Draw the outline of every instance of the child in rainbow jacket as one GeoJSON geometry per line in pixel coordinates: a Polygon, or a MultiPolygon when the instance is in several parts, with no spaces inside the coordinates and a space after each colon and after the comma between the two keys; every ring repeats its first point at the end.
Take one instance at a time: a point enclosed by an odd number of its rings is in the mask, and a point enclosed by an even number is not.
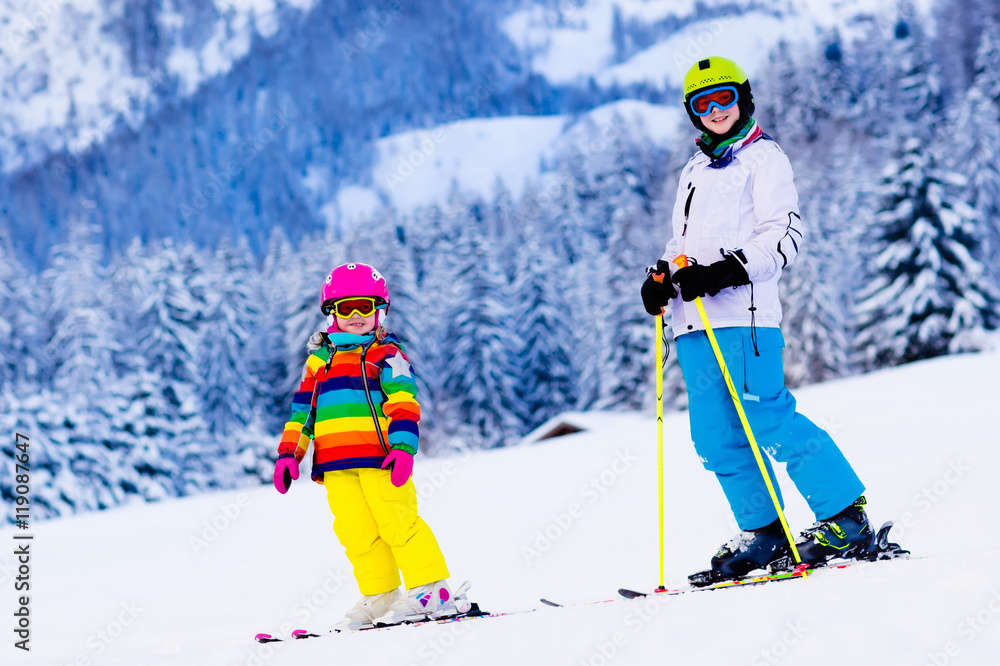
{"type": "Polygon", "coordinates": [[[448,569],[432,530],[418,515],[416,491],[410,478],[418,446],[420,409],[413,369],[398,339],[387,330],[384,319],[390,305],[386,279],[370,265],[351,263],[333,269],[322,288],[321,308],[328,321],[327,333],[314,334],[300,384],[292,402],[291,417],[282,433],[274,475],[274,486],[283,495],[299,474],[299,464],[314,441],[312,479],[325,486],[334,521],[334,530],[352,564],[362,597],[334,629],[364,629],[379,623],[389,624],[443,617],[467,611],[470,606],[462,589],[453,594],[447,583],[448,569]],[[404,595],[399,591],[400,570],[407,589],[404,595]]]}

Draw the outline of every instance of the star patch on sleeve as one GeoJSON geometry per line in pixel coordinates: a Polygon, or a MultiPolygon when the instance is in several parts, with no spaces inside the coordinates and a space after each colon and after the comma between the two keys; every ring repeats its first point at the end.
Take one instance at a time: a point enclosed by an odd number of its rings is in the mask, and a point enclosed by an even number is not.
{"type": "Polygon", "coordinates": [[[392,378],[396,378],[401,376],[412,377],[410,370],[411,366],[407,359],[400,354],[397,354],[388,359],[387,365],[392,368],[392,378]]]}

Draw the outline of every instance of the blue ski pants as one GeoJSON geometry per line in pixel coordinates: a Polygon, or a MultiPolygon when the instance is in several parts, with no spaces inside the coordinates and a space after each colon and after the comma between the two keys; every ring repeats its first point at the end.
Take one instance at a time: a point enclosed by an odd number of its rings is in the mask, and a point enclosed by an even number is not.
{"type": "MultiPolygon", "coordinates": [[[[829,518],[847,507],[864,492],[864,486],[830,435],[796,410],[796,400],[784,385],[782,351],[785,342],[779,328],[756,328],[756,355],[750,327],[732,327],[714,330],[721,351],[755,438],[764,453],[762,457],[780,501],[781,495],[768,456],[786,465],[786,471],[818,520],[829,518]]],[[[681,335],[676,340],[678,358],[688,392],[690,428],[696,450],[706,469],[715,473],[728,500],[740,529],[747,530],[765,526],[777,519],[777,514],[706,333],[696,331],[681,335]]]]}

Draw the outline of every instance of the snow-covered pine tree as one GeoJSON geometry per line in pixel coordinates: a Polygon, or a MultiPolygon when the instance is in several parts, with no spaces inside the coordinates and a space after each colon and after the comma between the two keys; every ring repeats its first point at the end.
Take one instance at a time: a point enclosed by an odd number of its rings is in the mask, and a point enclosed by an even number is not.
{"type": "Polygon", "coordinates": [[[798,44],[793,46],[782,39],[769,56],[769,62],[759,82],[751,81],[754,85],[757,110],[755,115],[765,123],[764,130],[782,145],[794,146],[800,152],[805,145],[819,140],[824,147],[830,140],[829,134],[831,121],[846,115],[854,97],[841,37],[835,29],[819,37],[818,44],[798,44]]]}
{"type": "Polygon", "coordinates": [[[548,220],[553,234],[552,238],[557,244],[556,253],[572,264],[582,259],[582,238],[587,231],[584,226],[586,219],[585,205],[590,198],[590,187],[582,168],[585,158],[577,146],[571,146],[568,155],[561,156],[554,171],[543,173],[535,186],[526,189],[519,205],[522,217],[548,220]]]}
{"type": "Polygon", "coordinates": [[[203,283],[205,259],[192,245],[177,247],[172,240],[166,239],[134,252],[127,264],[125,284],[130,292],[128,330],[135,360],[132,402],[143,404],[144,419],[132,427],[142,427],[144,436],[157,444],[145,448],[146,457],[134,463],[149,476],[164,479],[166,495],[183,495],[214,486],[212,475],[205,462],[210,453],[204,449],[205,423],[201,417],[197,389],[201,376],[196,356],[207,305],[203,283]]]}
{"type": "Polygon", "coordinates": [[[518,397],[527,419],[527,428],[533,428],[550,418],[573,407],[576,399],[577,380],[573,326],[577,324],[573,319],[567,297],[572,278],[567,265],[558,261],[550,246],[542,241],[542,233],[532,225],[527,228],[524,241],[515,257],[515,279],[512,287],[513,301],[517,306],[513,319],[513,326],[524,346],[519,356],[520,372],[516,388],[518,397]]]}
{"type": "Polygon", "coordinates": [[[440,313],[438,330],[441,358],[434,360],[445,372],[443,387],[458,410],[457,419],[473,427],[476,436],[485,448],[500,446],[522,433],[526,414],[516,395],[515,384],[518,373],[518,353],[523,344],[511,324],[513,303],[509,286],[475,219],[470,206],[466,213],[453,215],[455,241],[450,251],[444,253],[445,263],[436,270],[434,292],[445,308],[440,313]]]}
{"type": "Polygon", "coordinates": [[[771,52],[764,80],[757,87],[758,93],[754,99],[759,109],[759,117],[770,122],[767,132],[780,142],[794,143],[814,141],[818,130],[815,115],[818,103],[812,96],[814,83],[808,79],[813,74],[804,63],[800,63],[794,55],[792,46],[782,39],[771,52]]]}
{"type": "Polygon", "coordinates": [[[931,53],[930,44],[923,25],[912,4],[909,0],[900,3],[898,20],[894,28],[894,41],[890,47],[892,68],[893,96],[888,100],[883,100],[883,105],[876,111],[883,117],[888,108],[895,111],[894,116],[901,122],[881,123],[888,126],[889,146],[896,147],[914,137],[925,143],[930,143],[936,132],[943,103],[941,94],[940,71],[931,53]]]}
{"type": "Polygon", "coordinates": [[[983,332],[992,327],[997,297],[982,265],[977,258],[982,239],[977,237],[976,212],[960,198],[964,179],[937,166],[933,154],[919,138],[911,138],[904,143],[902,152],[887,166],[883,179],[883,203],[873,233],[877,253],[871,263],[866,285],[861,290],[857,307],[858,334],[855,342],[860,361],[869,369],[979,348],[983,332]]]}
{"type": "MultiPolygon", "coordinates": [[[[512,195],[503,180],[498,176],[493,184],[491,201],[487,211],[486,217],[490,222],[491,234],[498,249],[500,257],[510,257],[515,256],[528,233],[526,227],[529,221],[519,217],[512,195]]],[[[516,268],[516,261],[505,261],[503,267],[513,272],[516,268]]],[[[512,274],[508,274],[507,279],[512,282],[516,277],[512,274]]]]}
{"type": "Polygon", "coordinates": [[[860,36],[852,41],[850,48],[845,50],[845,72],[851,93],[852,104],[847,108],[847,116],[861,134],[870,137],[885,138],[893,125],[884,121],[886,110],[893,107],[896,93],[897,63],[893,50],[896,31],[887,29],[879,18],[871,18],[864,26],[860,36]],[[887,67],[886,62],[894,65],[887,67]]]}
{"type": "Polygon", "coordinates": [[[965,199],[970,202],[979,215],[984,243],[981,252],[995,284],[1000,284],[1000,191],[1000,101],[1000,22],[988,17],[982,27],[980,44],[976,54],[974,79],[963,100],[953,107],[954,149],[946,153],[952,157],[948,166],[966,175],[968,183],[965,199]]]}
{"type": "Polygon", "coordinates": [[[0,226],[0,390],[12,390],[17,386],[38,381],[39,371],[43,364],[43,344],[48,338],[42,329],[43,318],[39,310],[41,300],[38,296],[37,276],[29,272],[18,260],[10,243],[9,232],[0,226]]]}
{"type": "Polygon", "coordinates": [[[788,332],[783,356],[786,382],[790,386],[816,382],[848,374],[849,347],[846,328],[848,315],[841,297],[844,287],[843,281],[835,276],[844,275],[844,258],[836,241],[825,234],[821,221],[828,217],[839,220],[845,217],[834,202],[826,202],[818,198],[804,200],[800,206],[809,233],[793,265],[784,271],[781,282],[781,297],[783,309],[783,328],[788,332]]]}
{"type": "Polygon", "coordinates": [[[78,219],[71,226],[68,242],[54,247],[49,266],[42,275],[48,294],[48,318],[53,324],[53,336],[48,345],[47,354],[54,362],[53,385],[71,400],[76,396],[97,395],[102,384],[114,376],[115,366],[115,352],[120,349],[118,323],[112,315],[106,270],[101,264],[102,250],[92,239],[97,229],[78,219]]]}
{"type": "Polygon", "coordinates": [[[52,324],[53,335],[45,351],[52,362],[52,385],[44,389],[48,402],[37,405],[35,419],[61,471],[68,470],[69,476],[62,474],[60,491],[75,509],[103,509],[122,503],[127,493],[118,481],[128,473],[121,464],[127,455],[129,441],[118,436],[114,426],[115,418],[125,407],[119,388],[119,355],[122,350],[122,327],[111,306],[116,296],[109,286],[106,268],[101,264],[102,250],[93,239],[97,229],[84,220],[76,219],[71,224],[68,242],[54,246],[49,265],[42,274],[46,292],[47,318],[52,324]]]}
{"type": "Polygon", "coordinates": [[[997,295],[980,259],[983,239],[977,213],[963,198],[966,179],[943,164],[938,155],[952,149],[950,134],[937,133],[941,104],[937,68],[930,55],[927,39],[910,3],[903,3],[894,33],[896,40],[893,46],[897,68],[897,123],[891,123],[890,141],[897,147],[882,176],[882,199],[873,230],[872,258],[866,261],[868,283],[860,292],[856,308],[858,329],[856,344],[859,361],[870,368],[980,348],[984,331],[992,327],[997,295]],[[939,147],[934,141],[948,142],[939,147]]]}
{"type": "Polygon", "coordinates": [[[597,197],[591,213],[608,232],[607,252],[599,259],[605,262],[610,295],[608,302],[598,304],[598,310],[591,313],[594,319],[605,318],[608,329],[607,343],[598,358],[602,371],[601,391],[596,408],[639,408],[653,403],[650,379],[651,320],[643,309],[639,293],[648,259],[655,253],[655,245],[646,231],[652,227],[652,195],[645,187],[643,155],[637,144],[619,135],[612,140],[608,150],[594,161],[593,172],[597,187],[597,197]]]}
{"type": "MultiPolygon", "coordinates": [[[[437,205],[418,209],[398,223],[403,235],[414,282],[409,312],[402,315],[406,319],[402,333],[406,350],[415,364],[421,414],[420,428],[422,452],[438,451],[456,445],[460,448],[473,444],[479,440],[461,419],[455,398],[444,388],[447,377],[453,371],[449,364],[450,342],[443,333],[444,322],[454,316],[454,308],[459,307],[450,263],[451,249],[454,243],[453,234],[461,226],[460,215],[447,214],[437,205]]],[[[393,326],[400,322],[393,313],[393,326]]]]}
{"type": "Polygon", "coordinates": [[[420,336],[419,331],[420,306],[417,294],[416,271],[410,249],[403,241],[406,235],[392,211],[381,211],[376,219],[355,228],[346,241],[347,255],[354,261],[371,264],[385,276],[390,295],[391,305],[385,320],[390,331],[396,334],[404,344],[414,363],[418,360],[411,355],[415,352],[419,357],[420,336]]]}
{"type": "MultiPolygon", "coordinates": [[[[346,262],[343,244],[328,236],[324,240],[312,239],[293,255],[293,263],[287,267],[288,315],[285,325],[284,354],[288,376],[293,379],[293,391],[301,381],[304,364],[308,356],[306,344],[312,334],[318,331],[326,332],[328,322],[321,312],[321,296],[324,280],[335,267],[346,262]]],[[[286,421],[292,398],[291,393],[279,397],[283,417],[279,420],[282,424],[286,421]]]]}
{"type": "Polygon", "coordinates": [[[272,230],[260,275],[259,289],[262,297],[258,305],[258,321],[247,347],[247,368],[254,378],[255,396],[255,422],[259,429],[274,436],[281,431],[288,416],[287,411],[291,393],[295,390],[299,374],[290,375],[285,346],[285,330],[290,308],[290,286],[293,282],[289,274],[290,267],[298,260],[284,232],[279,226],[272,230]]]}
{"type": "MultiPolygon", "coordinates": [[[[248,349],[260,315],[260,294],[259,275],[253,265],[249,247],[244,238],[235,248],[227,238],[222,238],[212,260],[200,278],[207,303],[203,321],[199,327],[199,341],[196,360],[198,371],[197,393],[200,403],[200,411],[208,432],[215,436],[216,456],[226,459],[234,455],[237,438],[232,436],[251,421],[254,409],[253,398],[259,391],[247,366],[248,349]]],[[[220,468],[222,476],[231,468],[224,459],[220,468]]]]}

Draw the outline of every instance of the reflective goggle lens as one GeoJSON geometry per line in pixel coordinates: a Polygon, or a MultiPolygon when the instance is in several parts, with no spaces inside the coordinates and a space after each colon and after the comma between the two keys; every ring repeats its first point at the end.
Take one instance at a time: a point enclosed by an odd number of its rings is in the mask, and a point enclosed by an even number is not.
{"type": "Polygon", "coordinates": [[[346,318],[351,316],[355,311],[363,317],[367,317],[373,314],[377,308],[382,305],[381,301],[368,297],[354,297],[337,300],[329,300],[323,303],[322,311],[324,315],[329,315],[335,312],[338,316],[346,318]]]}
{"type": "Polygon", "coordinates": [[[707,90],[697,94],[691,98],[689,103],[693,113],[698,116],[705,116],[709,114],[713,105],[720,110],[726,110],[735,104],[738,100],[738,93],[735,87],[729,86],[722,86],[707,90]]]}

